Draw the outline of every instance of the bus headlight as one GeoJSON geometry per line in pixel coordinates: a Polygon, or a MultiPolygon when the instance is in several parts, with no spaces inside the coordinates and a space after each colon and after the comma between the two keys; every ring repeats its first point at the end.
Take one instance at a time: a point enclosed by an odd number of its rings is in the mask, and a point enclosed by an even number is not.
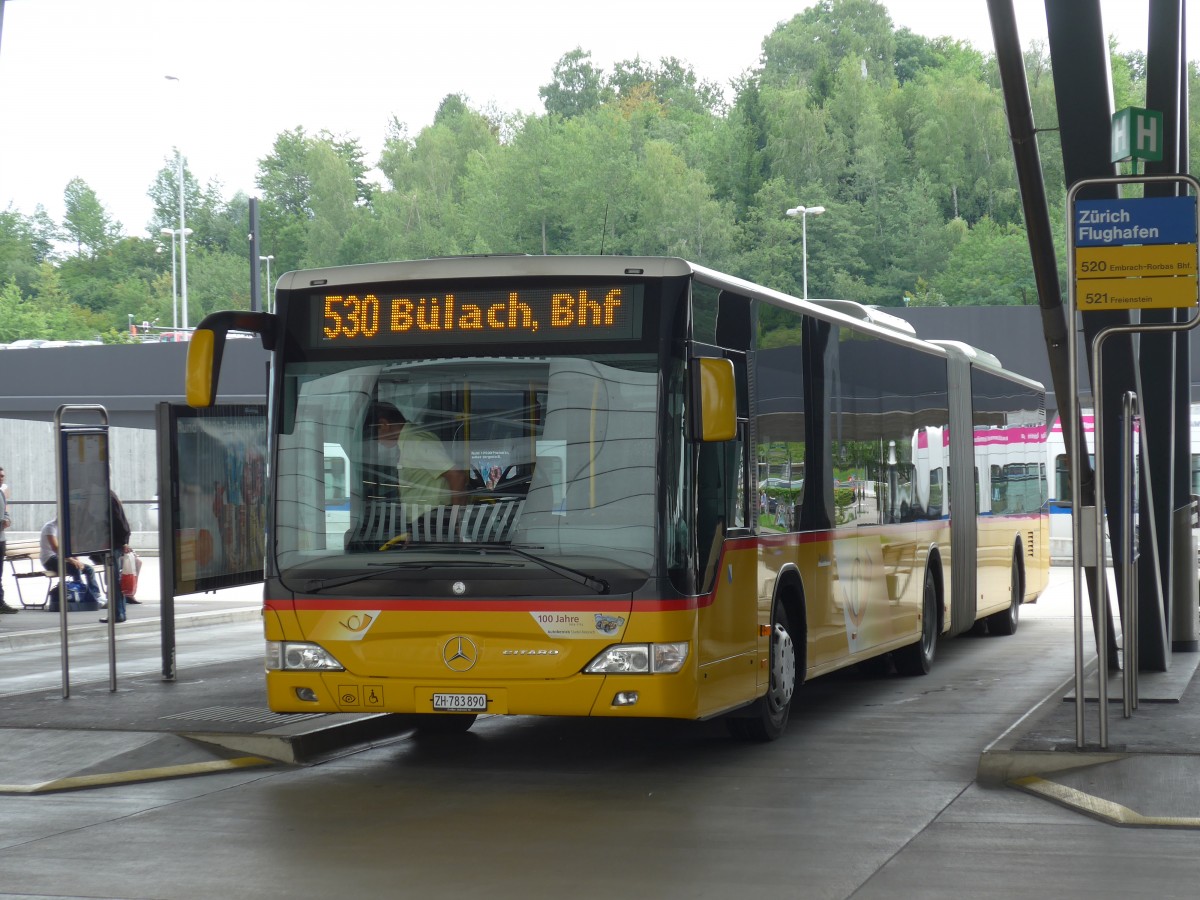
{"type": "Polygon", "coordinates": [[[265,666],[268,671],[344,671],[344,667],[327,651],[318,645],[310,643],[267,641],[265,647],[265,666]]]}
{"type": "Polygon", "coordinates": [[[605,649],[585,667],[584,673],[596,674],[674,673],[681,669],[687,658],[689,650],[689,642],[673,642],[669,643],[636,644],[616,645],[605,649]]]}

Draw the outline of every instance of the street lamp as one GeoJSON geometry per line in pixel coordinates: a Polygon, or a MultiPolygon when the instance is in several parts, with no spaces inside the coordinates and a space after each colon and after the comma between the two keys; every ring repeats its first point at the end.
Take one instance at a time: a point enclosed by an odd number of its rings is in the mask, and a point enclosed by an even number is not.
{"type": "MultiPolygon", "coordinates": [[[[176,268],[176,261],[175,240],[176,236],[181,236],[181,230],[168,228],[162,228],[159,232],[163,235],[169,235],[172,239],[172,288],[173,310],[173,330],[177,330],[179,326],[178,321],[178,302],[176,268]]],[[[182,229],[185,234],[192,234],[192,229],[182,229]]]]}
{"type": "Polygon", "coordinates": [[[802,221],[802,254],[803,276],[803,299],[808,300],[807,277],[807,249],[806,226],[807,217],[819,215],[825,213],[825,208],[821,206],[810,207],[798,206],[785,211],[789,217],[800,217],[802,221]]]}
{"type": "Polygon", "coordinates": [[[182,306],[183,329],[188,330],[188,299],[187,288],[186,235],[193,233],[185,225],[184,182],[184,165],[181,151],[176,147],[178,162],[179,196],[179,231],[180,253],[180,290],[182,306]]]}
{"type": "Polygon", "coordinates": [[[266,262],[266,282],[269,304],[271,308],[266,311],[274,312],[274,308],[271,283],[270,272],[271,261],[274,259],[273,255],[258,256],[260,261],[266,262]]]}
{"type": "MultiPolygon", "coordinates": [[[[186,235],[193,233],[185,227],[185,201],[184,160],[180,149],[177,145],[176,149],[179,190],[179,227],[178,231],[180,243],[180,292],[182,301],[183,321],[183,329],[188,330],[187,268],[186,261],[186,235]]],[[[176,76],[166,75],[165,80],[180,83],[180,79],[176,76]]]]}

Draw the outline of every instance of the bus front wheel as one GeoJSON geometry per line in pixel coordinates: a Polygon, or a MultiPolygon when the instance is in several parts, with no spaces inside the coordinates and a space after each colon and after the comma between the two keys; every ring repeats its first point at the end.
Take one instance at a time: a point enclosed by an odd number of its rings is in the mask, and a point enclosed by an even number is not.
{"type": "Polygon", "coordinates": [[[764,742],[776,740],[784,733],[790,714],[790,705],[797,686],[797,656],[786,613],[781,603],[777,602],[772,624],[770,648],[770,679],[766,695],[751,707],[751,714],[740,717],[733,716],[726,719],[728,730],[738,739],[764,742]]]}

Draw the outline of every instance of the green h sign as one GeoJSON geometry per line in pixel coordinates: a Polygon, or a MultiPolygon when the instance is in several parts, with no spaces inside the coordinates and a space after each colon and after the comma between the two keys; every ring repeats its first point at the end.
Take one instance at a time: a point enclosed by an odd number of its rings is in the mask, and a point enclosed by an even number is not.
{"type": "Polygon", "coordinates": [[[1117,112],[1112,116],[1111,137],[1112,156],[1111,161],[1115,163],[1130,159],[1139,159],[1149,161],[1161,161],[1163,157],[1163,116],[1162,112],[1132,107],[1128,107],[1117,112]]]}

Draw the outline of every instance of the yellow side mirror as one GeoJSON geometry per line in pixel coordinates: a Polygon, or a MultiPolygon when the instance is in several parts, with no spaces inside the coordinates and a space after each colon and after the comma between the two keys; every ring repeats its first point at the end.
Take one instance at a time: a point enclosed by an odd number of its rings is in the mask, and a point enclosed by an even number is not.
{"type": "Polygon", "coordinates": [[[214,353],[217,338],[212,330],[198,328],[193,334],[189,342],[186,365],[185,392],[188,405],[194,408],[206,408],[215,404],[214,353]]]}
{"type": "Polygon", "coordinates": [[[719,442],[733,440],[737,435],[735,374],[732,361],[721,358],[698,358],[699,398],[698,412],[700,420],[699,439],[704,442],[719,442]]]}
{"type": "Polygon", "coordinates": [[[194,408],[207,408],[216,404],[216,395],[223,352],[229,330],[239,330],[260,334],[264,350],[274,350],[277,320],[271,313],[236,311],[215,311],[204,317],[193,333],[188,348],[185,379],[185,395],[188,404],[194,408]]]}

